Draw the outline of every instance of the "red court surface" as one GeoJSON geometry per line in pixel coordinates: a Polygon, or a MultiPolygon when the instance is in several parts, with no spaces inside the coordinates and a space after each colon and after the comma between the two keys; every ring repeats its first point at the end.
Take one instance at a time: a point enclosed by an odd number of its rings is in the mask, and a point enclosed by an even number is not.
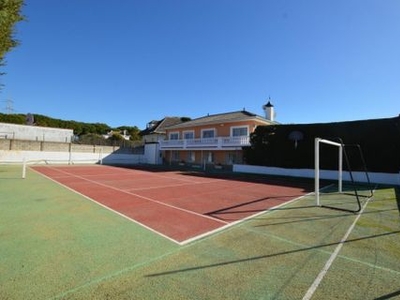
{"type": "Polygon", "coordinates": [[[244,176],[226,176],[207,174],[197,172],[169,171],[147,171],[95,165],[96,166],[36,166],[32,168],[53,180],[85,196],[95,202],[155,232],[179,244],[184,244],[223,229],[245,219],[286,203],[312,191],[312,182],[308,180],[302,181],[290,181],[282,179],[273,179],[266,177],[244,176]]]}

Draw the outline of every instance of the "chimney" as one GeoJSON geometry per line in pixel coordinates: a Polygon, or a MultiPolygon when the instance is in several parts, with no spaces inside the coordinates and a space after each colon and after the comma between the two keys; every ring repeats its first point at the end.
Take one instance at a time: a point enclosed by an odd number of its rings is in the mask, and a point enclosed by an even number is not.
{"type": "Polygon", "coordinates": [[[263,105],[263,109],[265,113],[265,118],[270,121],[274,121],[275,112],[274,114],[274,108],[270,101],[271,100],[269,97],[269,100],[267,104],[263,105]]]}

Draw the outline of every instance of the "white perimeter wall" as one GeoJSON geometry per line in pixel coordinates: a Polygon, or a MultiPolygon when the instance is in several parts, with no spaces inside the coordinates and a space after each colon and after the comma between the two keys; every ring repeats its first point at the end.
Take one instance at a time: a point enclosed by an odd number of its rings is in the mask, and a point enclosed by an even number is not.
{"type": "MultiPolygon", "coordinates": [[[[233,171],[237,172],[258,174],[277,175],[297,177],[314,178],[315,176],[314,169],[286,169],[274,167],[253,166],[249,165],[233,165],[233,171]]],[[[400,173],[378,173],[374,172],[369,174],[370,181],[374,183],[394,185],[400,185],[400,173]]],[[[320,170],[320,179],[327,179],[338,180],[338,171],[320,170]]],[[[367,182],[365,173],[361,172],[352,172],[354,180],[360,182],[367,182]]],[[[343,171],[343,180],[348,181],[350,180],[349,172],[343,171]]]]}
{"type": "Polygon", "coordinates": [[[12,139],[25,140],[40,141],[59,142],[70,143],[73,136],[73,129],[65,129],[44,127],[27,125],[10,124],[6,123],[0,123],[0,138],[12,139]]]}
{"type": "Polygon", "coordinates": [[[28,164],[34,163],[41,164],[47,164],[66,163],[70,162],[74,164],[85,163],[99,163],[101,162],[105,164],[130,164],[147,163],[146,157],[144,155],[126,154],[104,153],[69,152],[62,152],[26,151],[0,150],[0,163],[22,163],[25,159],[28,164]]]}

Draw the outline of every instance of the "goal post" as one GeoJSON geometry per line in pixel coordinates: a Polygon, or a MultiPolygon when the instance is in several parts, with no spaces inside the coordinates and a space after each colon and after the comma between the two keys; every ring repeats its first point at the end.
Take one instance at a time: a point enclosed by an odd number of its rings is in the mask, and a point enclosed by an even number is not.
{"type": "Polygon", "coordinates": [[[320,138],[316,137],[318,138],[315,138],[315,169],[315,194],[317,206],[321,206],[320,203],[320,184],[319,186],[320,178],[320,144],[322,143],[338,147],[338,192],[342,192],[343,170],[343,144],[329,140],[320,138]]]}
{"type": "Polygon", "coordinates": [[[77,148],[70,147],[68,155],[68,164],[71,165],[83,163],[88,163],[86,162],[92,161],[93,163],[97,163],[101,165],[103,164],[103,157],[104,159],[103,151],[103,147],[93,146],[79,146],[81,147],[77,148]]]}
{"type": "Polygon", "coordinates": [[[335,141],[320,138],[316,137],[315,140],[315,192],[316,204],[317,206],[357,213],[361,211],[361,206],[360,197],[367,197],[369,198],[373,196],[373,190],[370,181],[366,165],[360,145],[344,144],[342,140],[339,138],[335,141]],[[326,144],[338,148],[338,192],[340,196],[336,196],[331,192],[326,193],[334,197],[333,205],[322,205],[320,197],[320,156],[321,158],[320,147],[321,144],[326,144]],[[347,152],[346,148],[355,149],[356,155],[357,157],[352,156],[352,162],[359,160],[362,169],[361,174],[364,173],[367,187],[362,189],[366,192],[370,194],[366,196],[359,194],[360,182],[356,183],[350,161],[350,157],[347,152]],[[346,163],[346,171],[348,176],[347,180],[354,191],[354,194],[344,193],[343,190],[343,163],[346,163]],[[357,205],[357,208],[353,208],[343,207],[343,205],[339,205],[339,202],[344,201],[349,194],[351,197],[349,203],[353,203],[357,205]],[[353,202],[355,197],[356,203],[353,202]]]}

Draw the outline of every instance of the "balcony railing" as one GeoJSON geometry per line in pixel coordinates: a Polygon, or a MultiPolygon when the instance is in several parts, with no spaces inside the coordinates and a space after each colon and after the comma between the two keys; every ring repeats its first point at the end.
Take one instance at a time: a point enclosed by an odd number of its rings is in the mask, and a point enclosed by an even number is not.
{"type": "Polygon", "coordinates": [[[235,148],[239,147],[250,146],[250,138],[247,136],[242,136],[240,137],[220,137],[210,138],[192,139],[170,140],[164,140],[160,141],[160,146],[161,150],[174,149],[208,149],[216,149],[235,148]]]}

